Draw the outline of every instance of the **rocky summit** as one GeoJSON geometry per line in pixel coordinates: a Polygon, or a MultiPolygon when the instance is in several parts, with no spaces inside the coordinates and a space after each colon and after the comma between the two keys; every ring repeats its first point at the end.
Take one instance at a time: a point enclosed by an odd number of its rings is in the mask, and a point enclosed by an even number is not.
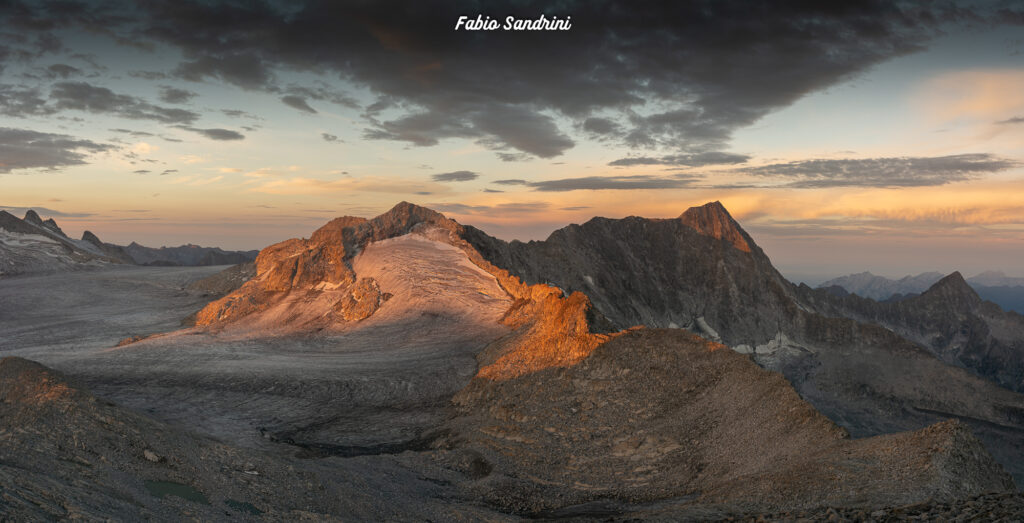
{"type": "MultiPolygon", "coordinates": [[[[154,288],[172,282],[171,293],[187,326],[157,333],[157,322],[136,314],[135,324],[149,322],[149,332],[138,336],[119,325],[92,326],[69,321],[66,331],[88,334],[88,342],[55,344],[30,304],[22,307],[26,325],[7,341],[10,350],[46,365],[11,357],[0,362],[2,466],[9,482],[24,477],[0,502],[14,518],[112,517],[125,519],[502,520],[542,518],[704,520],[829,514],[939,514],[970,502],[1012,511],[1024,424],[1024,398],[971,362],[972,355],[1014,353],[1006,318],[965,292],[953,276],[899,310],[790,284],[720,203],[687,209],[675,219],[601,218],[555,231],[545,242],[505,242],[425,208],[404,202],[376,218],[338,217],[305,238],[287,240],[263,249],[253,264],[183,282],[151,267],[154,288]],[[971,318],[1005,329],[966,339],[990,345],[944,344],[914,335],[971,318]]],[[[109,299],[105,315],[129,315],[133,305],[109,299]]],[[[64,290],[84,284],[68,277],[64,290]]]]}

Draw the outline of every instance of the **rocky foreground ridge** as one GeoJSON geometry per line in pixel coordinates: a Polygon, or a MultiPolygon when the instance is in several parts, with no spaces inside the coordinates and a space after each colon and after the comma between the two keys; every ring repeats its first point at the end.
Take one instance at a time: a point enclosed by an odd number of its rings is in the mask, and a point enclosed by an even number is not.
{"type": "MultiPolygon", "coordinates": [[[[208,457],[209,468],[255,444],[247,434],[257,432],[274,443],[262,449],[296,470],[329,470],[349,478],[332,495],[352,499],[342,506],[306,501],[313,479],[258,502],[232,496],[266,513],[381,514],[381,498],[365,495],[360,485],[384,483],[388,493],[403,492],[402,516],[438,518],[436,495],[453,511],[441,518],[590,517],[713,519],[757,512],[812,511],[830,506],[870,510],[930,501],[948,503],[989,492],[1013,492],[1014,482],[1004,470],[1019,462],[1022,396],[937,358],[929,349],[886,328],[820,311],[776,270],[751,237],[716,203],[688,210],[676,220],[596,219],[557,231],[545,242],[502,242],[427,209],[404,203],[372,220],[347,217],[334,220],[306,239],[289,240],[260,251],[251,280],[197,312],[193,328],[132,343],[67,363],[73,374],[103,393],[181,425],[201,419],[204,428],[228,419],[231,429],[214,433],[229,443],[222,457],[208,457]],[[295,456],[280,457],[281,446],[301,449],[295,456]],[[387,468],[390,481],[369,473],[376,467],[387,468]]],[[[115,483],[129,489],[141,480],[140,472],[120,469],[115,483]]],[[[223,487],[201,481],[195,474],[175,480],[206,491],[223,487]]],[[[12,440],[11,450],[31,444],[12,440]]],[[[205,445],[198,439],[178,449],[205,445]]]]}

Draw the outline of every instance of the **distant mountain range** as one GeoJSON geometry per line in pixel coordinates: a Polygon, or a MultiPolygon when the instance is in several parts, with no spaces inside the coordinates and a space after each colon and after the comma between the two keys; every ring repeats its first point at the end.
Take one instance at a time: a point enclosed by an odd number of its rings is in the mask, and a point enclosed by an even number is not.
{"type": "Polygon", "coordinates": [[[67,236],[52,218],[44,220],[33,210],[28,210],[22,220],[5,211],[0,211],[0,275],[47,272],[115,264],[182,266],[230,265],[249,262],[255,259],[259,251],[227,251],[214,247],[202,247],[190,244],[177,247],[150,248],[132,242],[128,247],[102,242],[92,231],[85,231],[81,239],[76,240],[67,236]]]}
{"type": "MultiPolygon", "coordinates": [[[[894,280],[866,272],[839,277],[822,283],[818,287],[838,295],[849,293],[879,301],[899,300],[922,293],[945,276],[940,272],[927,272],[894,280]]],[[[994,302],[1004,309],[1024,314],[1024,278],[1010,277],[999,271],[986,271],[965,280],[979,295],[983,299],[994,302]]]]}

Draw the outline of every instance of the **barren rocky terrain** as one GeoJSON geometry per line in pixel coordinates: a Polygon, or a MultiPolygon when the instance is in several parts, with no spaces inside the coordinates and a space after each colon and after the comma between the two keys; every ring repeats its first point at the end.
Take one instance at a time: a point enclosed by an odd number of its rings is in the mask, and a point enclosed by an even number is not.
{"type": "Polygon", "coordinates": [[[10,358],[0,361],[0,470],[5,488],[0,509],[21,519],[111,515],[121,519],[499,520],[537,518],[698,520],[810,514],[902,514],[924,502],[914,515],[958,506],[972,498],[991,510],[1013,511],[1015,485],[1004,469],[1019,459],[1020,396],[935,357],[928,349],[881,327],[807,311],[809,304],[777,273],[750,237],[717,204],[689,210],[679,220],[601,220],[569,228],[534,246],[504,244],[429,210],[403,203],[377,219],[337,218],[306,239],[289,240],[263,249],[253,266],[232,268],[125,268],[0,279],[0,352],[41,362],[10,358]],[[670,327],[621,330],[633,323],[670,327]]]}

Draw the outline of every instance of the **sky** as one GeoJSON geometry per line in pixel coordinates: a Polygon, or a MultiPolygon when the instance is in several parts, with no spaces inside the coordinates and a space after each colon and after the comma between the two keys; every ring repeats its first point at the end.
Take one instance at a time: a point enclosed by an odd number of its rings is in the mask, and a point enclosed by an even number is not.
{"type": "Polygon", "coordinates": [[[305,237],[331,218],[344,215],[372,217],[405,200],[431,208],[504,239],[540,240],[556,229],[594,216],[672,218],[694,205],[720,200],[787,277],[812,282],[864,269],[887,276],[961,270],[966,276],[993,269],[1024,277],[1024,73],[1024,8],[1015,2],[605,2],[601,1],[389,2],[38,1],[0,0],[0,207],[20,215],[31,207],[75,237],[90,229],[106,242],[155,246],[194,243],[231,249],[256,249],[292,237],[305,237]],[[455,30],[460,16],[572,19],[568,31],[455,30]]]}

